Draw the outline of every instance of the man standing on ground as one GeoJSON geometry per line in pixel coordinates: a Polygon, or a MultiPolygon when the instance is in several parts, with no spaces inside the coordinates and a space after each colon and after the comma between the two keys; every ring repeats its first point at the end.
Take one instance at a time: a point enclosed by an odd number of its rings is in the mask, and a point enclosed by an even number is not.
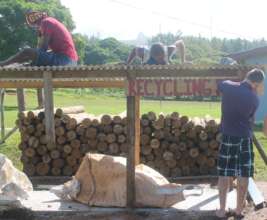
{"type": "Polygon", "coordinates": [[[32,62],[32,65],[39,66],[48,66],[71,65],[76,65],[78,58],[77,54],[71,34],[63,24],[54,18],[50,17],[44,12],[37,11],[34,11],[26,13],[26,20],[28,25],[33,28],[36,28],[38,32],[38,48],[34,49],[32,48],[28,48],[24,49],[15,55],[4,61],[0,62],[0,66],[11,65],[9,64],[17,63],[32,62]]]}
{"type": "Polygon", "coordinates": [[[264,80],[264,72],[259,69],[252,69],[247,75],[244,81],[240,82],[224,81],[217,86],[222,94],[222,113],[221,130],[223,135],[219,151],[218,166],[219,182],[218,182],[220,201],[220,208],[216,213],[217,216],[223,218],[226,216],[226,209],[225,211],[227,193],[229,188],[229,183],[233,177],[237,177],[237,206],[235,212],[235,216],[242,216],[242,210],[243,210],[247,193],[248,183],[248,178],[253,177],[254,169],[254,157],[252,141],[252,127],[254,119],[254,115],[259,104],[259,100],[257,96],[257,89],[260,87],[264,80]]]}

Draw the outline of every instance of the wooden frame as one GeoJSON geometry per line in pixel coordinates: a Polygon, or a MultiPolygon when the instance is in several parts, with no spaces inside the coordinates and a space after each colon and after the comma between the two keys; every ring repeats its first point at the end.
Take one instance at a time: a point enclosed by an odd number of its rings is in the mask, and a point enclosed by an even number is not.
{"type": "MultiPolygon", "coordinates": [[[[131,75],[131,79],[136,78],[181,78],[179,77],[204,78],[210,77],[219,78],[242,78],[244,71],[246,72],[253,68],[250,66],[234,66],[226,67],[224,66],[204,68],[206,67],[179,66],[169,65],[167,66],[92,66],[70,67],[41,67],[5,68],[0,68],[0,88],[44,88],[45,121],[46,125],[46,131],[47,137],[51,144],[55,144],[54,116],[53,113],[54,108],[53,99],[53,88],[98,87],[108,87],[123,88],[126,84],[127,78],[131,75]]],[[[135,167],[139,162],[139,156],[140,148],[139,144],[140,124],[139,118],[140,112],[140,96],[127,96],[127,117],[128,115],[127,139],[129,147],[127,159],[127,206],[131,208],[135,206],[135,167]]],[[[20,93],[24,90],[18,90],[19,108],[21,112],[23,108],[24,99],[20,93]]]]}

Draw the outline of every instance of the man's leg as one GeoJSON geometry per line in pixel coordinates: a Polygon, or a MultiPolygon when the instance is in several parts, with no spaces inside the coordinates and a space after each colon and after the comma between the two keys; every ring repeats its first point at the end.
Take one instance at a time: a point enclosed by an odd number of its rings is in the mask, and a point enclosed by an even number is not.
{"type": "Polygon", "coordinates": [[[224,217],[226,213],[225,207],[226,209],[226,203],[227,195],[229,187],[229,184],[232,178],[231,177],[227,177],[219,176],[218,184],[219,192],[220,205],[220,209],[216,212],[216,215],[219,217],[224,217]]]}
{"type": "Polygon", "coordinates": [[[36,50],[31,48],[27,48],[19,52],[15,55],[11,57],[4,61],[0,62],[0,66],[4,66],[9,65],[15,63],[21,63],[29,61],[35,61],[37,58],[37,52],[36,50]]]}
{"type": "Polygon", "coordinates": [[[245,204],[248,188],[248,178],[246,177],[238,177],[237,182],[237,202],[236,213],[237,215],[241,215],[245,204]]]}

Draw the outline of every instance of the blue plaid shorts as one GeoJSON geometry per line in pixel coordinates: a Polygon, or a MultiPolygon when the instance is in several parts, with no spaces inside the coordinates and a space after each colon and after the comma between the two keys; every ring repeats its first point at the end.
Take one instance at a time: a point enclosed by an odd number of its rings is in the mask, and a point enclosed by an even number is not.
{"type": "Polygon", "coordinates": [[[254,171],[254,157],[252,139],[250,138],[244,138],[236,137],[225,135],[223,135],[222,140],[220,146],[218,158],[218,176],[241,177],[253,177],[254,171]]]}

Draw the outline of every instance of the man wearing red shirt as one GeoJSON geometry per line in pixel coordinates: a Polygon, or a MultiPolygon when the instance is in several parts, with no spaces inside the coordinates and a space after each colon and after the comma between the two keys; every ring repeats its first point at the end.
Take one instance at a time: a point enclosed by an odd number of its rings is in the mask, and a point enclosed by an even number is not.
{"type": "Polygon", "coordinates": [[[39,66],[48,66],[71,65],[76,65],[78,58],[77,54],[71,34],[63,24],[54,18],[48,17],[46,13],[37,11],[33,11],[26,14],[26,21],[29,26],[38,30],[38,45],[37,49],[29,48],[24,49],[12,57],[0,63],[0,67],[14,63],[21,63],[31,61],[32,65],[39,66]]]}

